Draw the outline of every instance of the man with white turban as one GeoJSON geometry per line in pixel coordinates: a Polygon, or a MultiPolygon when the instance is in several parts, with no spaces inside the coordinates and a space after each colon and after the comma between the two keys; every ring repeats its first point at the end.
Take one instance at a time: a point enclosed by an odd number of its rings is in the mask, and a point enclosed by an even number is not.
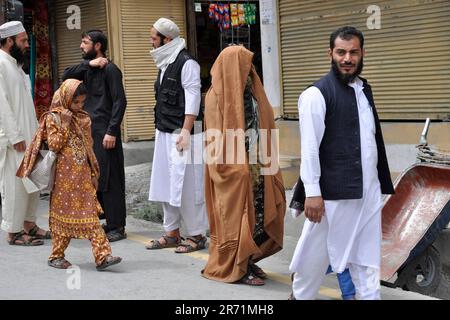
{"type": "Polygon", "coordinates": [[[22,70],[25,52],[29,46],[27,34],[21,22],[17,21],[11,21],[0,26],[0,167],[0,188],[2,196],[2,219],[1,228],[8,233],[8,243],[12,245],[43,245],[42,239],[50,237],[50,233],[36,226],[36,214],[39,198],[39,192],[28,194],[23,181],[15,175],[20,164],[27,146],[31,141],[34,134],[38,127],[31,91],[30,79],[22,70]]]}
{"type": "Polygon", "coordinates": [[[200,66],[188,53],[185,48],[185,40],[179,37],[179,28],[173,21],[161,17],[153,26],[151,30],[151,39],[154,50],[150,52],[159,71],[155,86],[156,103],[155,110],[156,137],[149,196],[149,200],[162,202],[164,214],[164,228],[165,232],[160,239],[151,241],[145,248],[150,249],[158,249],[176,246],[175,253],[185,253],[205,248],[206,242],[205,232],[208,226],[204,199],[203,182],[203,169],[201,153],[202,143],[202,133],[192,135],[195,121],[198,117],[200,110],[201,97],[200,66]],[[187,238],[183,242],[180,234],[181,220],[183,220],[186,230],[187,238]]]}

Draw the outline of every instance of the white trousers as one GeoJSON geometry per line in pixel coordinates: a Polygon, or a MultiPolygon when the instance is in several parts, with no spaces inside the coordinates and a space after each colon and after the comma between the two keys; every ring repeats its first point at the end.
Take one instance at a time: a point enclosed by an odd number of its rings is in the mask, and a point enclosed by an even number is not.
{"type": "Polygon", "coordinates": [[[187,165],[185,171],[181,200],[181,206],[177,207],[173,206],[166,202],[162,203],[164,214],[164,218],[163,227],[166,232],[175,230],[181,228],[181,221],[183,221],[186,228],[187,236],[193,236],[202,234],[204,235],[209,225],[206,212],[206,207],[205,202],[198,204],[195,203],[194,176],[195,174],[193,165],[187,165]]]}
{"type": "Polygon", "coordinates": [[[23,230],[24,221],[35,222],[36,220],[36,213],[39,201],[39,192],[28,194],[21,179],[15,176],[19,165],[17,162],[23,153],[18,154],[18,153],[10,148],[1,151],[7,154],[3,154],[4,160],[3,175],[2,173],[3,180],[1,193],[2,197],[2,220],[1,227],[5,232],[12,233],[16,233],[23,230]]]}
{"type": "MultiPolygon", "coordinates": [[[[326,274],[327,269],[330,263],[328,254],[327,239],[328,227],[326,223],[316,223],[313,227],[312,233],[304,247],[301,260],[296,268],[292,286],[294,295],[297,300],[311,300],[315,299],[326,274]]],[[[353,282],[355,286],[357,299],[362,300],[380,300],[380,272],[379,268],[365,266],[349,263],[348,266],[353,282]]]]}

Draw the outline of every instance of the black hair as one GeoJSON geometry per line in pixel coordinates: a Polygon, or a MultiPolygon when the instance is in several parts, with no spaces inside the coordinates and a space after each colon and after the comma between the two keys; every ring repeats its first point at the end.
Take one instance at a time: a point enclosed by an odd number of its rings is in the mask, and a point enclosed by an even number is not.
{"type": "Polygon", "coordinates": [[[157,32],[157,36],[160,37],[160,46],[164,45],[164,39],[168,38],[162,34],[158,31],[157,32]]]}
{"type": "Polygon", "coordinates": [[[82,83],[81,82],[77,88],[74,93],[73,98],[74,99],[80,96],[85,95],[87,94],[87,90],[84,84],[82,83]]]}
{"type": "Polygon", "coordinates": [[[8,38],[11,38],[15,43],[16,37],[16,35],[12,36],[5,38],[0,39],[0,47],[1,47],[5,46],[8,38]]]}
{"type": "Polygon", "coordinates": [[[335,46],[335,41],[338,37],[345,40],[349,40],[354,36],[358,38],[360,42],[360,46],[362,50],[364,46],[364,37],[361,31],[351,26],[344,26],[331,33],[330,38],[330,49],[333,50],[335,46]]]}
{"type": "Polygon", "coordinates": [[[106,36],[102,31],[97,29],[93,29],[82,33],[82,38],[87,37],[88,37],[92,40],[93,44],[99,43],[101,44],[101,48],[100,49],[103,54],[105,54],[108,45],[108,41],[106,36]]]}

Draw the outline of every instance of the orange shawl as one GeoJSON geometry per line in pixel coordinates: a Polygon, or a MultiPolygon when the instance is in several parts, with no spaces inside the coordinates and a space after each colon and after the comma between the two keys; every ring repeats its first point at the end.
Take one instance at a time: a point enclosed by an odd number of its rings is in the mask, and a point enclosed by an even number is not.
{"type": "MultiPolygon", "coordinates": [[[[31,172],[34,166],[38,154],[41,148],[42,143],[47,139],[46,128],[46,121],[48,113],[55,113],[60,119],[60,113],[65,109],[69,109],[72,103],[73,97],[76,90],[81,83],[81,81],[74,79],[68,79],[62,83],[60,87],[55,93],[52,100],[50,111],[43,114],[40,118],[39,127],[26,151],[21,164],[16,174],[19,177],[23,178],[28,176],[31,172]]],[[[90,165],[96,177],[98,178],[100,173],[97,160],[96,159],[92,147],[93,144],[90,130],[85,130],[90,127],[91,121],[88,113],[82,110],[76,113],[73,113],[70,126],[74,128],[78,136],[82,137],[83,143],[86,149],[90,165]]]]}
{"type": "Polygon", "coordinates": [[[252,92],[258,103],[259,117],[259,129],[269,130],[267,137],[268,143],[261,143],[260,147],[268,146],[265,151],[268,156],[273,158],[271,165],[276,167],[277,174],[264,176],[264,229],[269,238],[259,248],[252,238],[256,220],[253,199],[252,179],[247,158],[245,164],[207,164],[205,175],[205,193],[210,225],[211,239],[209,250],[210,256],[203,272],[204,276],[211,279],[226,282],[235,282],[242,278],[247,271],[249,257],[256,261],[269,256],[281,250],[283,242],[284,224],[284,216],[286,207],[285,194],[281,173],[278,169],[278,147],[272,150],[270,142],[270,129],[275,129],[273,110],[267,99],[261,82],[252,64],[253,53],[240,46],[233,46],[223,50],[212,67],[212,85],[206,96],[205,119],[205,130],[214,129],[222,132],[222,144],[214,148],[211,141],[207,141],[207,150],[212,153],[217,152],[222,154],[225,162],[227,147],[225,133],[226,129],[241,129],[245,131],[244,98],[243,99],[246,82],[250,74],[252,81],[252,92]]]}

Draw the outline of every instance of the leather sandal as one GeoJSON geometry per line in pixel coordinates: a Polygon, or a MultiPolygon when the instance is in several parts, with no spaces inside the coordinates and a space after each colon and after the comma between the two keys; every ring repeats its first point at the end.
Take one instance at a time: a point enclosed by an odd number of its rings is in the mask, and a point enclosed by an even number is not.
{"type": "Polygon", "coordinates": [[[267,279],[267,274],[258,266],[252,261],[250,259],[249,263],[249,267],[254,274],[258,277],[262,279],[267,279]]]}
{"type": "Polygon", "coordinates": [[[206,247],[207,238],[203,236],[199,239],[198,239],[194,237],[187,237],[185,241],[183,241],[180,245],[179,244],[175,250],[175,253],[188,253],[196,251],[203,249],[207,248],[206,247]]]}
{"type": "Polygon", "coordinates": [[[51,239],[51,232],[49,231],[45,231],[45,234],[43,235],[38,234],[38,231],[42,228],[39,228],[36,224],[34,227],[29,230],[27,234],[37,239],[51,239]]]}
{"type": "Polygon", "coordinates": [[[111,266],[120,263],[122,260],[123,259],[119,257],[115,257],[111,255],[108,255],[103,261],[100,265],[96,266],[96,268],[98,271],[102,271],[111,266]]]}
{"type": "Polygon", "coordinates": [[[151,240],[149,244],[144,247],[149,250],[162,249],[167,248],[171,248],[179,246],[184,239],[183,238],[179,238],[175,236],[169,236],[165,234],[163,234],[159,239],[155,240],[151,240]],[[161,241],[162,239],[164,242],[163,244],[161,241]]]}
{"type": "Polygon", "coordinates": [[[253,272],[249,270],[238,282],[244,284],[252,286],[261,286],[265,284],[264,280],[256,276],[253,272]]]}
{"type": "Polygon", "coordinates": [[[41,240],[36,238],[37,237],[30,236],[25,233],[25,231],[22,231],[15,234],[14,235],[12,239],[8,239],[8,243],[11,245],[24,246],[39,246],[44,244],[45,243],[41,240]],[[28,239],[25,238],[25,236],[28,236],[28,239]]]}
{"type": "Polygon", "coordinates": [[[55,258],[57,259],[50,260],[48,261],[48,265],[55,268],[60,269],[67,269],[71,267],[72,265],[71,263],[64,258],[55,258]]]}

